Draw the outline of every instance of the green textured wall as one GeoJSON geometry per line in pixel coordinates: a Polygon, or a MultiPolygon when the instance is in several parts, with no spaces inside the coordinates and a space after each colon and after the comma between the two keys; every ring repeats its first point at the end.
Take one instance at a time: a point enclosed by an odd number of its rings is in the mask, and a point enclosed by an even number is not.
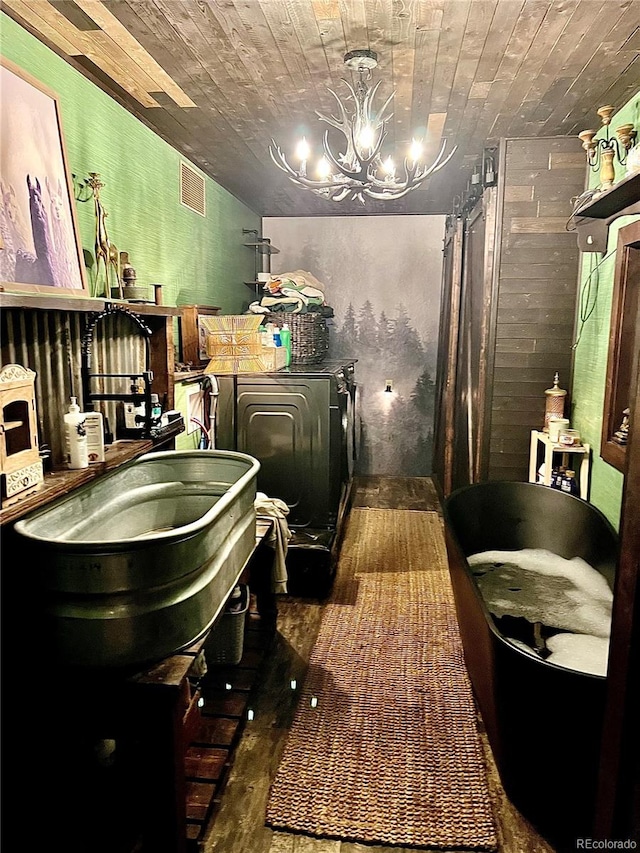
{"type": "MultiPolygon", "coordinates": [[[[206,177],[206,218],[179,204],[180,161],[190,162],[93,84],[6,15],[0,12],[0,53],[58,94],[70,171],[83,179],[89,172],[98,172],[105,185],[100,197],[108,214],[107,225],[110,240],[120,251],[128,251],[140,285],[159,283],[163,285],[163,302],[168,305],[192,304],[219,305],[224,313],[241,313],[251,294],[242,282],[254,279],[254,253],[244,246],[243,228],[260,229],[260,217],[213,181],[206,177]]],[[[76,204],[82,246],[93,253],[94,229],[93,201],[76,204]]]]}
{"type": "MultiPolygon", "coordinates": [[[[581,288],[585,297],[590,294],[591,299],[584,299],[589,304],[596,303],[593,312],[583,326],[575,351],[574,371],[572,393],[572,426],[580,430],[584,441],[590,443],[593,449],[590,501],[606,515],[615,527],[619,526],[623,481],[622,474],[600,458],[600,441],[608,349],[616,248],[618,229],[640,217],[626,215],[614,221],[610,228],[606,255],[591,253],[582,255],[581,288]]],[[[611,125],[613,129],[629,121],[640,129],[640,92],[613,116],[611,125]]],[[[591,172],[589,186],[598,186],[598,174],[591,172]]],[[[624,169],[616,162],[616,180],[624,176],[624,169]]],[[[594,110],[594,123],[599,120],[594,110]]]]}

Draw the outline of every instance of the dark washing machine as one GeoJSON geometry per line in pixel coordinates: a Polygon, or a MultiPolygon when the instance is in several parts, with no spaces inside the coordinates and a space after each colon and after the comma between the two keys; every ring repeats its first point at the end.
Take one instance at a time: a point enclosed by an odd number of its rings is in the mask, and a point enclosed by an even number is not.
{"type": "Polygon", "coordinates": [[[289,507],[288,523],[293,533],[288,555],[289,591],[293,594],[323,595],[333,576],[341,528],[347,509],[354,462],[354,417],[352,388],[355,382],[355,360],[326,361],[319,365],[297,365],[272,373],[242,374],[218,377],[219,392],[216,431],[216,446],[220,449],[232,449],[252,455],[261,462],[257,488],[268,496],[283,500],[289,507]]]}

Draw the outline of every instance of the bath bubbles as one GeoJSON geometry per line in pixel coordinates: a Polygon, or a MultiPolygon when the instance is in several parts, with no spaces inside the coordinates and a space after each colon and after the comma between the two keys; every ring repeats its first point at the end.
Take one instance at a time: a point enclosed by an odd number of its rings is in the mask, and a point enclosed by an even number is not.
{"type": "Polygon", "coordinates": [[[555,664],[580,671],[602,676],[606,675],[609,646],[609,639],[581,634],[565,633],[559,633],[547,639],[546,644],[551,653],[547,660],[555,664]]]}
{"type": "Polygon", "coordinates": [[[605,674],[611,624],[612,592],[604,577],[581,558],[566,559],[543,549],[524,549],[516,551],[489,551],[469,556],[468,562],[487,607],[496,619],[519,618],[555,631],[568,632],[547,638],[543,656],[553,663],[586,672],[605,674]]]}

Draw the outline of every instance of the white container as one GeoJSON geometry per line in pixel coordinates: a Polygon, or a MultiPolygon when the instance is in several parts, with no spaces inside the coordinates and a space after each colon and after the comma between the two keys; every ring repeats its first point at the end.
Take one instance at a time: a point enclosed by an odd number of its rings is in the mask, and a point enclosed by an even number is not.
{"type": "Polygon", "coordinates": [[[138,430],[142,431],[144,427],[145,417],[145,404],[143,403],[137,405],[132,402],[125,402],[124,409],[125,429],[138,430]]]}
{"type": "Polygon", "coordinates": [[[71,402],[68,413],[64,415],[65,433],[67,445],[68,457],[68,464],[70,469],[80,469],[89,467],[87,441],[85,425],[86,421],[86,414],[80,411],[76,397],[71,397],[71,402]]]}
{"type": "Polygon", "coordinates": [[[102,413],[94,411],[85,413],[85,429],[86,433],[88,458],[89,464],[95,464],[105,461],[104,432],[104,425],[102,413]]]}
{"type": "Polygon", "coordinates": [[[548,422],[549,428],[549,438],[552,442],[557,443],[559,442],[559,435],[561,431],[567,429],[569,426],[569,420],[566,418],[557,418],[551,417],[548,422]]]}

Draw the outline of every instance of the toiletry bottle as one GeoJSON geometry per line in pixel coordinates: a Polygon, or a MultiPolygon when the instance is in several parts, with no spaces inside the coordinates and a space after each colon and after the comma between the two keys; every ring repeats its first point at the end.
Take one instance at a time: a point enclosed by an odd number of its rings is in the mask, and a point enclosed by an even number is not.
{"type": "Polygon", "coordinates": [[[102,412],[97,411],[85,412],[85,425],[87,444],[88,460],[90,464],[100,463],[105,461],[105,449],[104,451],[105,440],[104,421],[102,412]]]}
{"type": "Polygon", "coordinates": [[[575,476],[575,471],[567,469],[562,479],[561,486],[561,490],[575,496],[579,496],[579,488],[575,476]]]}
{"type": "Polygon", "coordinates": [[[240,586],[236,585],[229,597],[226,607],[227,612],[236,613],[242,611],[242,591],[240,586]]]}
{"type": "Polygon", "coordinates": [[[162,414],[162,410],[159,402],[159,398],[158,394],[151,394],[151,416],[152,426],[159,426],[160,424],[162,414]]]}
{"type": "Polygon", "coordinates": [[[85,414],[80,411],[76,397],[71,397],[71,401],[68,412],[64,416],[65,432],[68,450],[68,460],[69,468],[74,469],[80,469],[89,467],[86,430],[85,429],[85,414]]]}
{"type": "Polygon", "coordinates": [[[562,484],[565,474],[565,470],[566,470],[564,466],[560,466],[555,469],[551,479],[551,487],[560,490],[562,489],[562,484]]]}
{"type": "MultiPolygon", "coordinates": [[[[144,426],[145,416],[145,403],[142,402],[138,404],[132,401],[127,401],[124,406],[125,428],[131,430],[142,430],[144,426]]],[[[135,382],[130,386],[131,394],[142,395],[144,390],[135,382]]]]}
{"type": "Polygon", "coordinates": [[[283,323],[280,333],[281,344],[285,347],[286,353],[285,366],[289,366],[291,362],[291,332],[289,327],[287,323],[283,323]]]}

